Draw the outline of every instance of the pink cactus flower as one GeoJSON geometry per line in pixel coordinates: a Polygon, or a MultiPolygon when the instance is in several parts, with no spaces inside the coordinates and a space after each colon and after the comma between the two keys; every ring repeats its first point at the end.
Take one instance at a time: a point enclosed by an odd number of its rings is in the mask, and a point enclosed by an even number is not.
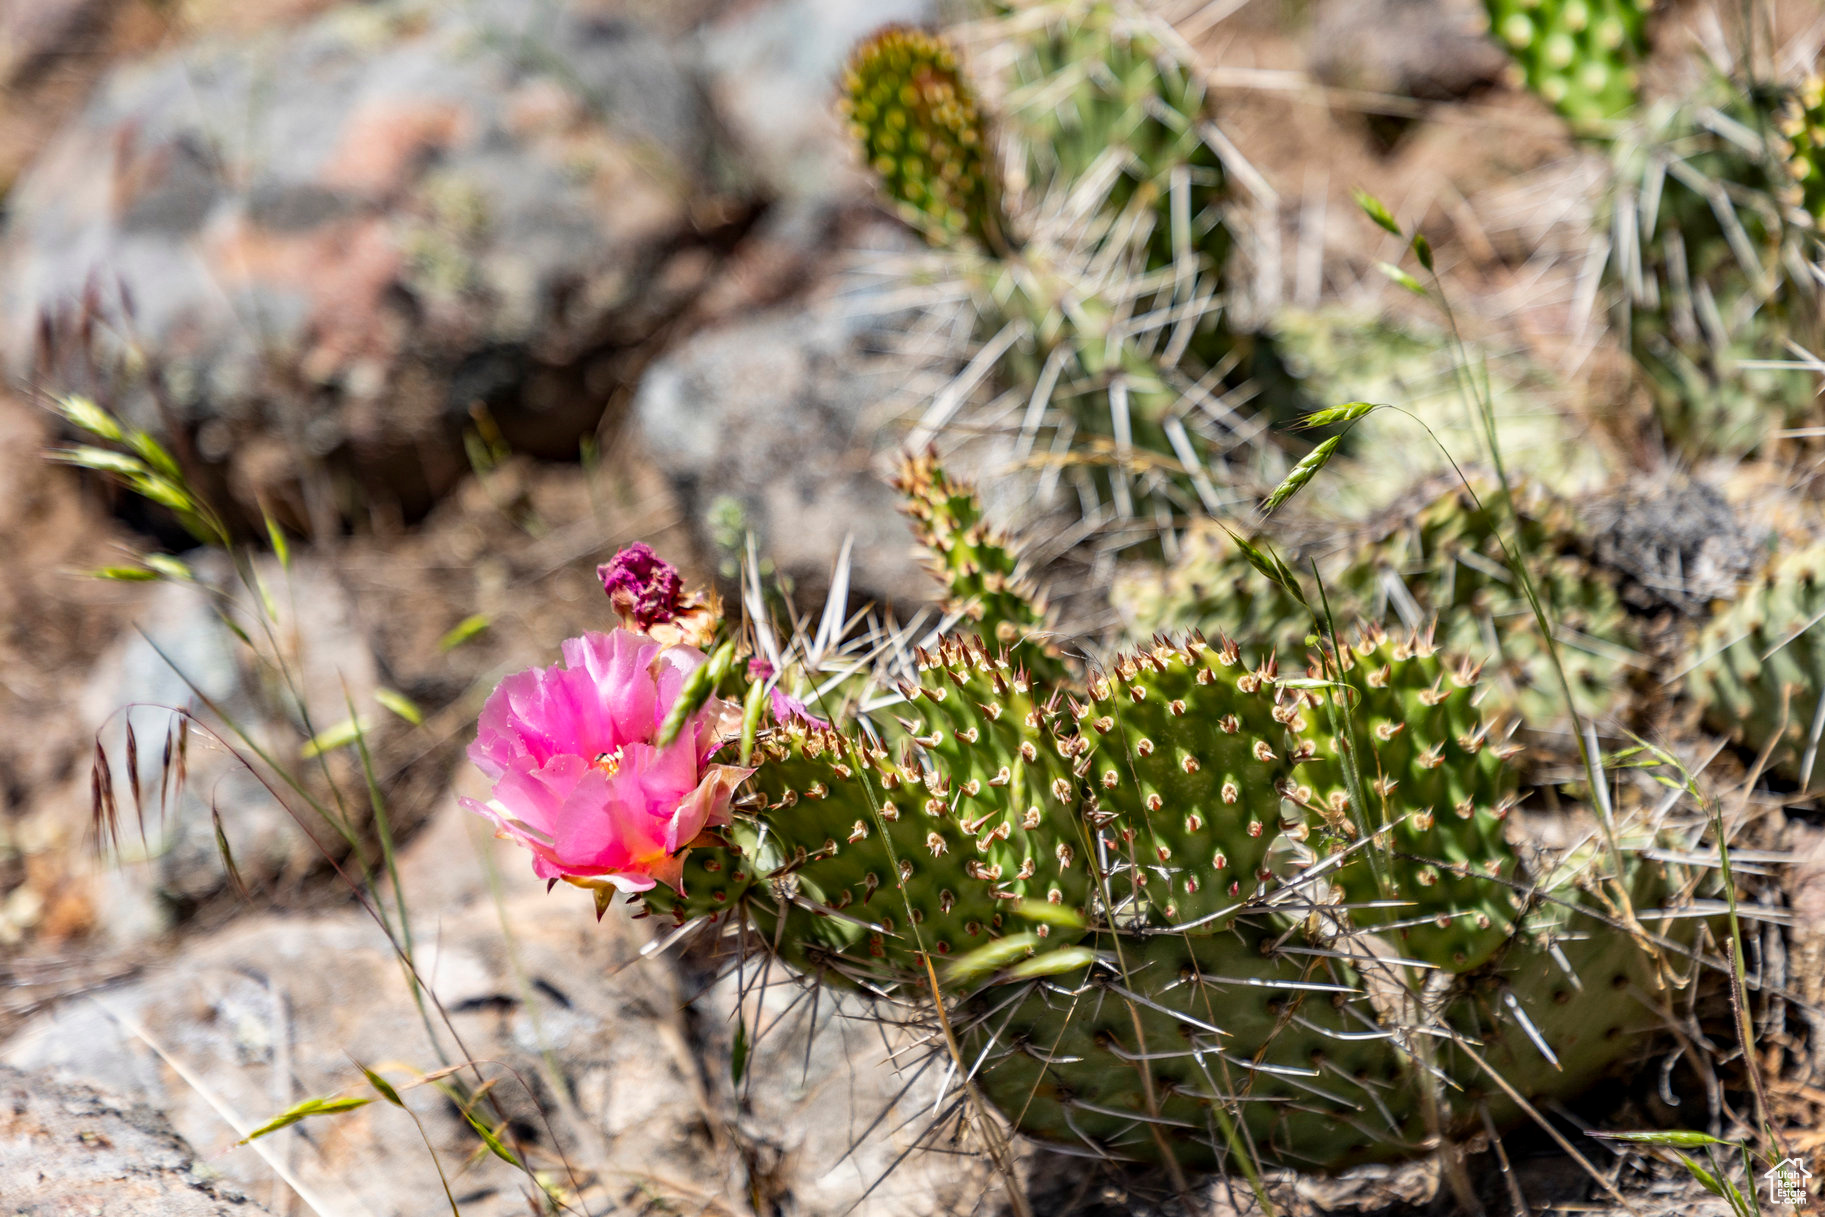
{"type": "Polygon", "coordinates": [[[740,729],[740,707],[714,696],[667,748],[653,744],[688,675],[707,661],[704,653],[684,645],[666,645],[625,629],[565,640],[562,664],[520,672],[503,680],[485,703],[469,758],[495,783],[490,801],[463,800],[464,806],[494,822],[500,838],[516,840],[532,852],[534,869],[541,877],[597,887],[607,883],[625,892],[646,891],[661,882],[681,891],[684,851],[705,828],[729,824],[729,798],[751,770],[710,761],[723,740],[740,729]]]}

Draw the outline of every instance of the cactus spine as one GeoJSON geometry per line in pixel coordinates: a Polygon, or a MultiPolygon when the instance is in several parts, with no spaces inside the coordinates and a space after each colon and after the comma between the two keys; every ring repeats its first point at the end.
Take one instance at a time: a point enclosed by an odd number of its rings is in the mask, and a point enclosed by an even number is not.
{"type": "Polygon", "coordinates": [[[1612,254],[1610,266],[1619,324],[1653,399],[1662,432],[1672,446],[1691,457],[1750,454],[1770,441],[1773,432],[1802,420],[1814,401],[1816,375],[1802,366],[1784,367],[1795,345],[1809,351],[1825,346],[1825,312],[1812,262],[1813,225],[1794,205],[1794,162],[1812,166],[1797,142],[1778,135],[1780,94],[1749,94],[1725,79],[1713,83],[1711,96],[1649,108],[1635,131],[1617,142],[1612,228],[1623,234],[1623,248],[1612,254]]]}
{"type": "MultiPolygon", "coordinates": [[[[1489,664],[1482,686],[1483,711],[1545,728],[1564,714],[1556,678],[1524,597],[1510,573],[1489,503],[1493,488],[1484,484],[1482,505],[1461,485],[1389,514],[1390,523],[1370,526],[1356,543],[1337,552],[1315,554],[1333,608],[1342,619],[1413,628],[1436,622],[1442,651],[1489,664]]],[[[1579,527],[1567,504],[1545,493],[1524,489],[1519,498],[1525,545],[1561,636],[1560,655],[1581,714],[1609,717],[1622,706],[1634,631],[1612,581],[1580,555],[1579,527]]],[[[1214,628],[1221,622],[1288,655],[1302,654],[1313,625],[1308,612],[1291,596],[1253,570],[1228,534],[1215,527],[1192,531],[1177,562],[1157,573],[1133,574],[1119,586],[1117,598],[1137,629],[1214,628]]]]}
{"type": "MultiPolygon", "coordinates": [[[[940,41],[923,35],[918,58],[902,52],[911,35],[893,29],[862,46],[849,73],[847,109],[863,156],[879,163],[882,191],[923,230],[932,247],[930,278],[945,284],[943,308],[966,296],[974,330],[968,366],[994,390],[1027,402],[1022,445],[1050,444],[1063,455],[1085,494],[1126,520],[1155,495],[1183,510],[1210,498],[1204,466],[1209,454],[1253,437],[1246,418],[1208,404],[1239,376],[1248,351],[1220,323],[1222,300],[1216,288],[1231,245],[1223,217],[1228,181],[1211,142],[1208,101],[1192,67],[1173,58],[1153,19],[1124,3],[1051,0],[1004,13],[983,27],[1015,50],[1015,82],[1003,123],[1030,188],[1003,192],[991,158],[967,162],[988,176],[980,239],[960,239],[963,228],[914,215],[932,169],[880,157],[880,146],[948,149],[962,140],[944,123],[916,135],[927,111],[875,100],[917,93],[915,74],[943,58],[947,85],[960,96],[968,92],[940,41]]],[[[971,108],[975,144],[991,145],[990,125],[971,108]]],[[[974,379],[958,389],[958,409],[969,410],[974,379]]]]}

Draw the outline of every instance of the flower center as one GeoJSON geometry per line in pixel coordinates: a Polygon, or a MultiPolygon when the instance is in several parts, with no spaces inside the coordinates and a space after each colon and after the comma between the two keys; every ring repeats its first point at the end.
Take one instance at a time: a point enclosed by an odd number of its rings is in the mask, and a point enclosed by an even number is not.
{"type": "Polygon", "coordinates": [[[594,764],[610,776],[614,776],[618,773],[623,757],[623,748],[617,748],[612,752],[605,752],[597,755],[594,764]]]}

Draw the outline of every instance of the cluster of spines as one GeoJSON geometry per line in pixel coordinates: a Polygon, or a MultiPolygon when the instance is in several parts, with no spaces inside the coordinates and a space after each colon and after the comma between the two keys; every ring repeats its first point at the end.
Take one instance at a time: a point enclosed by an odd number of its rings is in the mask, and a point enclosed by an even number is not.
{"type": "MultiPolygon", "coordinates": [[[[1460,486],[1411,509],[1403,506],[1392,513],[1400,522],[1321,562],[1321,578],[1335,617],[1389,625],[1402,619],[1392,587],[1421,619],[1436,622],[1441,646],[1447,653],[1489,660],[1481,705],[1490,718],[1512,717],[1544,729],[1563,714],[1562,698],[1548,653],[1497,536],[1506,534],[1488,496],[1481,506],[1460,486]]],[[[1564,503],[1518,487],[1524,560],[1541,576],[1540,591],[1561,631],[1595,643],[1559,647],[1581,713],[1607,717],[1621,706],[1625,654],[1633,642],[1631,625],[1614,583],[1578,554],[1578,526],[1564,503]]],[[[1222,622],[1287,654],[1301,654],[1314,628],[1310,610],[1252,567],[1229,533],[1213,528],[1192,533],[1173,566],[1151,581],[1135,580],[1122,593],[1140,629],[1207,627],[1222,622]]]]}
{"type": "Polygon", "coordinates": [[[1799,215],[1806,188],[1794,176],[1796,141],[1781,137],[1781,105],[1793,96],[1719,77],[1705,93],[1676,105],[1647,109],[1641,132],[1617,142],[1619,157],[1613,190],[1617,222],[1627,226],[1635,257],[1610,260],[1611,291],[1666,442],[1693,458],[1748,455],[1771,441],[1777,431],[1805,417],[1816,397],[1817,376],[1790,359],[1793,348],[1816,349],[1825,338],[1825,315],[1807,247],[1816,241],[1816,222],[1799,215]]]}
{"type": "Polygon", "coordinates": [[[1616,117],[1635,105],[1639,81],[1636,66],[1647,50],[1646,25],[1651,0],[1484,0],[1493,32],[1511,53],[1528,86],[1575,123],[1592,123],[1616,117]]]}
{"type": "Polygon", "coordinates": [[[890,27],[869,38],[854,52],[844,78],[844,111],[865,160],[905,217],[941,246],[966,237],[990,248],[1001,240],[1000,204],[988,132],[973,92],[950,45],[941,38],[907,27],[890,27]]]}
{"type": "Polygon", "coordinates": [[[1149,227],[1147,268],[1169,265],[1179,254],[1178,242],[1213,270],[1223,266],[1230,244],[1221,209],[1228,192],[1225,171],[1203,130],[1210,117],[1206,92],[1197,72],[1170,53],[1140,22],[1123,15],[1113,3],[1057,4],[1044,25],[1034,27],[1031,14],[1023,15],[1017,39],[1025,53],[1016,63],[1021,97],[1013,116],[1027,150],[1028,173],[1034,185],[1071,190],[1109,156],[1120,157],[1101,209],[1112,218],[1141,206],[1149,227]],[[1174,235],[1174,207],[1182,208],[1185,229],[1174,235]]]}

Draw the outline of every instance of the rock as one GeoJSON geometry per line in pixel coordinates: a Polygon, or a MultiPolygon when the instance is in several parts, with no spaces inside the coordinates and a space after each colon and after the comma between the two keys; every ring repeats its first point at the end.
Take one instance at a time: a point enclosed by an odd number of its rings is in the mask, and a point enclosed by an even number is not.
{"type": "MultiPolygon", "coordinates": [[[[206,732],[192,728],[185,755],[187,780],[167,799],[165,750],[175,722],[171,707],[192,707],[245,756],[251,751],[216,714],[226,715],[320,794],[317,768],[300,755],[301,742],[348,717],[346,696],[369,722],[370,747],[379,752],[396,726],[375,707],[376,663],[352,605],[321,561],[301,557],[287,574],[270,561],[259,568],[279,614],[270,634],[245,611],[238,612],[238,627],[262,643],[258,654],[224,622],[208,582],[225,578],[224,563],[196,562],[201,585],[172,582],[155,586],[136,618],[137,630],[126,632],[99,657],[74,698],[73,735],[97,742],[108,757],[119,821],[118,860],[86,860],[92,788],[87,766],[60,790],[44,793],[14,829],[29,854],[62,860],[62,868],[42,872],[42,896],[19,907],[31,916],[21,924],[11,901],[0,909],[0,940],[17,941],[51,901],[83,898],[92,908],[90,920],[115,947],[145,942],[231,887],[218,847],[212,811],[216,811],[244,883],[269,895],[275,885],[289,886],[347,850],[346,842],[294,795],[290,812],[258,777],[206,732]],[[137,753],[139,800],[135,798],[126,745],[130,723],[137,753]],[[283,654],[291,686],[272,661],[283,654]],[[139,836],[141,807],[147,834],[139,836]]],[[[360,776],[346,750],[325,759],[345,790],[361,790],[360,776]]],[[[367,822],[364,804],[347,808],[352,830],[361,831],[367,822]]]]}
{"type": "Polygon", "coordinates": [[[1456,100],[1499,81],[1509,62],[1506,52],[1487,36],[1487,19],[1476,0],[1323,0],[1313,15],[1309,59],[1315,77],[1334,87],[1427,100],[1456,100]]]}
{"type": "Polygon", "coordinates": [[[930,598],[933,587],[911,557],[912,535],[884,478],[901,437],[896,428],[915,378],[911,364],[885,351],[892,320],[872,311],[866,297],[828,292],[804,307],[788,308],[697,335],[655,363],[642,382],[632,410],[650,459],[669,476],[700,539],[726,559],[725,573],[731,574],[751,529],[759,548],[780,570],[813,587],[825,585],[846,537],[854,538],[852,588],[869,596],[914,606],[930,598]]]}
{"type": "Polygon", "coordinates": [[[1767,558],[1767,537],[1739,515],[1725,496],[1707,483],[1678,474],[1654,474],[1637,477],[1617,490],[1587,502],[1582,511],[1591,534],[1593,556],[1599,564],[1622,575],[1624,601],[1645,612],[1670,609],[1689,618],[1702,619],[1715,601],[1734,599],[1741,583],[1767,558]]]}
{"type": "Polygon", "coordinates": [[[0,1066],[0,1204],[8,1214],[61,1217],[258,1217],[268,1211],[216,1177],[160,1115],[142,1105],[128,1103],[90,1086],[55,1081],[49,1077],[0,1066]]]}
{"type": "Polygon", "coordinates": [[[789,205],[809,197],[868,198],[874,188],[858,164],[836,111],[841,72],[856,44],[881,26],[897,23],[921,25],[937,20],[935,0],[778,0],[737,10],[734,15],[709,25],[702,33],[703,61],[710,74],[710,91],[719,113],[740,141],[772,193],[789,205]]]}
{"type": "MultiPolygon", "coordinates": [[[[316,916],[252,917],[190,943],[183,956],[131,983],[39,1013],[0,1048],[0,1061],[68,1081],[103,1080],[111,1092],[168,1112],[172,1125],[238,1188],[265,1198],[273,1176],[252,1146],[219,1153],[245,1130],[310,1095],[372,1096],[353,1061],[380,1069],[399,1087],[447,1060],[478,1059],[525,1158],[601,1212],[625,1203],[631,1212],[747,1210],[755,1188],[807,1217],[848,1213],[924,1127],[942,1070],[927,1070],[889,1113],[903,1085],[883,1046],[907,1043],[871,1023],[839,1021],[829,995],[813,1009],[776,970],[763,1019],[749,997],[748,1032],[764,1026],[739,1093],[729,1067],[741,979],[707,981],[672,955],[640,957],[655,931],[614,909],[598,924],[587,894],[563,887],[549,895],[521,853],[489,839],[484,825],[452,804],[402,860],[417,931],[419,973],[450,1020],[434,1050],[392,951],[373,920],[357,909],[316,916]],[[802,1032],[814,1018],[819,1029],[807,1054],[802,1032]]],[[[426,1144],[403,1112],[378,1101],[349,1113],[316,1118],[256,1142],[315,1194],[318,1213],[430,1215],[448,1211],[426,1144]]],[[[992,1184],[979,1157],[941,1153],[915,1155],[878,1188],[861,1210],[932,1215],[960,1211],[992,1184]]],[[[479,1145],[450,1102],[428,1085],[402,1090],[438,1157],[454,1176],[479,1145]]],[[[460,1175],[464,1217],[526,1213],[525,1176],[485,1154],[460,1175]]]]}
{"type": "Polygon", "coordinates": [[[528,10],[510,0],[456,6],[396,0],[343,7],[299,28],[235,42],[203,42],[110,72],[83,113],[17,183],[0,252],[0,309],[9,366],[53,387],[124,373],[129,389],[111,403],[215,472],[251,517],[261,503],[322,529],[361,503],[415,515],[467,468],[460,437],[474,405],[485,405],[510,443],[537,454],[570,458],[640,359],[637,353],[713,279],[721,248],[746,223],[754,201],[732,177],[686,46],[661,40],[594,0],[528,10]],[[54,322],[51,350],[42,345],[42,322],[54,322]]]}

